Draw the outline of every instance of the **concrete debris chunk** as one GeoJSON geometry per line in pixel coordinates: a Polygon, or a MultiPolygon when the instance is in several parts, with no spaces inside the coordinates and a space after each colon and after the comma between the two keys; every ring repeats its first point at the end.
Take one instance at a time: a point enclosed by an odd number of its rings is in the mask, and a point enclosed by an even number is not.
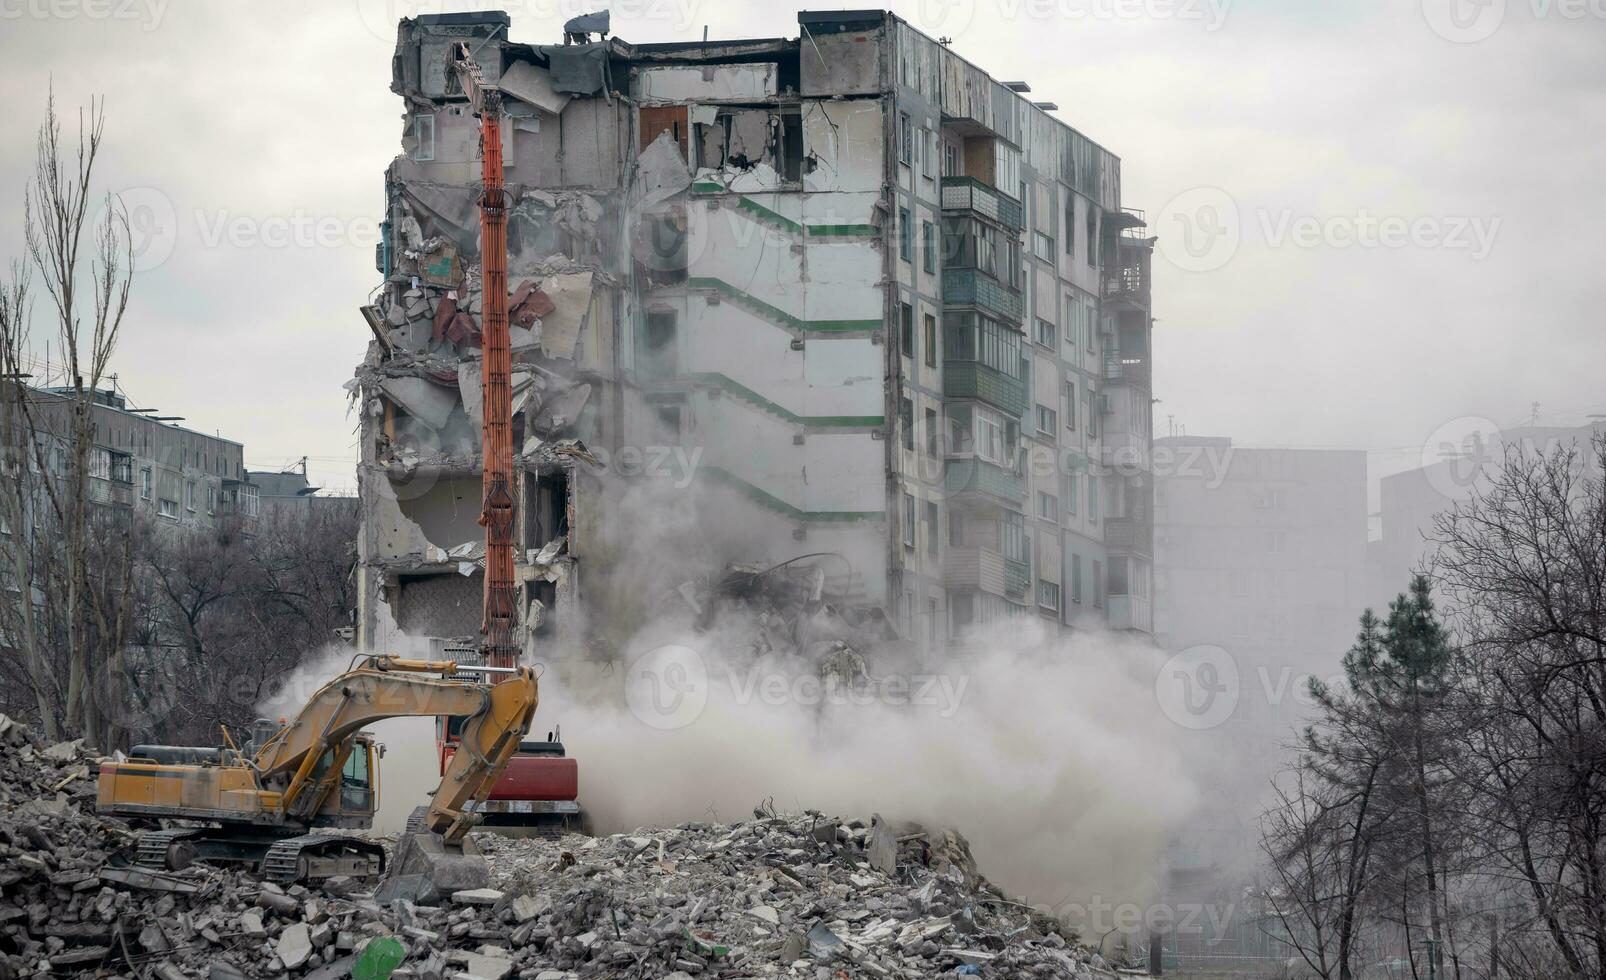
{"type": "Polygon", "coordinates": [[[286,968],[292,970],[300,967],[308,960],[314,949],[310,936],[310,931],[306,923],[297,923],[284,929],[275,944],[275,951],[286,968]]]}
{"type": "Polygon", "coordinates": [[[504,893],[495,889],[486,888],[460,890],[452,893],[451,898],[454,903],[476,906],[492,906],[504,897],[504,893]]]}

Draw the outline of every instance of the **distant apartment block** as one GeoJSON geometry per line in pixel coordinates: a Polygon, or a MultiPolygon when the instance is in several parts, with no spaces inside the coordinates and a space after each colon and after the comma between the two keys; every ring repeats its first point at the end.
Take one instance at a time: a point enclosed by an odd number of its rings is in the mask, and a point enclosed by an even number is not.
{"type": "MultiPolygon", "coordinates": [[[[89,463],[88,491],[91,502],[147,519],[157,528],[201,528],[214,526],[231,515],[254,519],[258,511],[256,489],[247,482],[243,464],[243,447],[239,442],[182,427],[150,410],[131,410],[124,396],[110,389],[91,393],[94,434],[89,463]]],[[[25,395],[29,399],[40,443],[46,450],[47,465],[65,474],[70,452],[70,419],[73,408],[67,388],[28,388],[25,395]]],[[[16,464],[38,469],[38,460],[29,458],[16,464]]],[[[20,439],[13,444],[20,455],[31,456],[22,449],[27,444],[20,439]]]]}

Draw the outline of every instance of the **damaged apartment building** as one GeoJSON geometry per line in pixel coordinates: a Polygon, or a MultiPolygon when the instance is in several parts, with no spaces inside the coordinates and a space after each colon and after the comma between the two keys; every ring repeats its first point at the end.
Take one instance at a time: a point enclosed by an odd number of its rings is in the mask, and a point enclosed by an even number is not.
{"type": "Polygon", "coordinates": [[[1053,626],[1151,630],[1150,253],[1141,213],[1120,207],[1120,160],[1030,101],[1024,82],[1001,82],[888,12],[799,12],[797,38],[648,44],[570,35],[547,44],[513,43],[504,12],[422,16],[400,22],[392,85],[404,102],[402,152],[387,170],[380,285],[363,311],[373,340],[351,388],[362,412],[361,642],[392,644],[393,632],[471,644],[480,626],[479,126],[448,65],[453,44],[464,40],[504,100],[520,555],[526,631],[565,629],[605,560],[605,474],[664,445],[689,448],[688,493],[719,495],[710,525],[733,529],[725,560],[756,569],[815,554],[830,592],[880,612],[902,637],[935,651],[961,640],[968,629],[1028,615],[1053,626]]]}

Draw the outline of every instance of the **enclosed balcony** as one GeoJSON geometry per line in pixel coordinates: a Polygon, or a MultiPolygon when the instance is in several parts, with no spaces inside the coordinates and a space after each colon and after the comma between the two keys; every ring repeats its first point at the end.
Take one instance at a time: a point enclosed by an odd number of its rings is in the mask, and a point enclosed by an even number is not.
{"type": "Polygon", "coordinates": [[[978,400],[994,407],[1018,420],[1025,408],[1025,384],[1021,355],[1022,333],[1003,323],[972,311],[953,311],[944,314],[944,334],[943,389],[945,398],[978,400]]]}
{"type": "Polygon", "coordinates": [[[972,211],[1016,231],[1023,229],[1023,207],[1019,200],[973,177],[965,176],[947,176],[942,178],[941,206],[944,211],[972,211]]]}
{"type": "Polygon", "coordinates": [[[1020,292],[1004,285],[990,276],[973,269],[948,269],[943,273],[943,302],[945,306],[973,306],[1018,323],[1023,316],[1023,300],[1020,292]]]}
{"type": "Polygon", "coordinates": [[[1104,539],[1106,547],[1110,553],[1153,557],[1153,525],[1146,521],[1128,518],[1115,518],[1104,521],[1104,539]]]}
{"type": "Polygon", "coordinates": [[[944,490],[950,496],[962,494],[991,498],[999,502],[1019,506],[1025,501],[1025,485],[1021,475],[1001,465],[973,455],[950,458],[946,461],[944,471],[944,490]]]}

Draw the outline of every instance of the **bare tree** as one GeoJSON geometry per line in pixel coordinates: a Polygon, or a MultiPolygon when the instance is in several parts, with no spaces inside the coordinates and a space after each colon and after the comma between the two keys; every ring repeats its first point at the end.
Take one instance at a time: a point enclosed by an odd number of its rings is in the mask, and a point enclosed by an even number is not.
{"type": "MultiPolygon", "coordinates": [[[[58,652],[43,645],[38,623],[19,625],[18,641],[28,665],[43,726],[52,734],[74,733],[102,742],[105,690],[97,681],[120,654],[126,616],[127,575],[106,579],[92,552],[97,521],[87,496],[94,435],[93,401],[114,352],[132,281],[132,252],[126,213],[114,195],[103,196],[102,221],[92,221],[93,182],[105,121],[104,106],[94,99],[79,115],[76,152],[65,146],[52,92],[36,141],[35,173],[24,193],[24,239],[39,283],[54,313],[56,344],[69,377],[66,414],[48,411],[21,381],[29,333],[27,293],[32,279],[21,266],[13,266],[0,361],[6,375],[5,432],[18,457],[6,495],[8,512],[19,519],[27,508],[34,524],[45,521],[37,509],[46,508],[59,535],[60,551],[42,563],[33,547],[8,547],[11,569],[22,592],[15,618],[22,624],[36,617],[34,591],[57,595],[42,583],[57,586],[66,631],[58,652]],[[119,580],[124,588],[107,588],[119,580]]],[[[122,538],[120,568],[129,566],[130,547],[122,538]]]]}
{"type": "Polygon", "coordinates": [[[1530,905],[1502,930],[1498,958],[1510,975],[1597,977],[1606,969],[1606,492],[1600,475],[1606,467],[1606,436],[1597,434],[1589,447],[1564,447],[1545,455],[1515,448],[1487,490],[1436,521],[1436,570],[1449,595],[1475,669],[1462,710],[1469,752],[1457,773],[1471,795],[1475,835],[1492,870],[1525,890],[1530,905]]]}

